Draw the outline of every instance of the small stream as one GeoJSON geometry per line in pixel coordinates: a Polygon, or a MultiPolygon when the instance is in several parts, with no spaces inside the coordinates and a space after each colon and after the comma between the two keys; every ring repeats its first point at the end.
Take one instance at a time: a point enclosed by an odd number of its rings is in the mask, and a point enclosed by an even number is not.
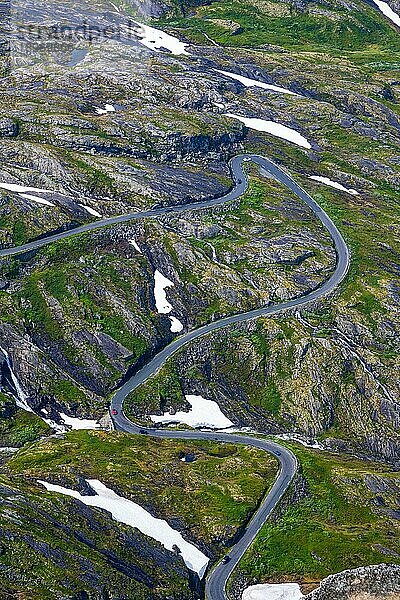
{"type": "Polygon", "coordinates": [[[14,393],[15,398],[17,406],[29,412],[34,412],[29,405],[27,401],[28,397],[23,390],[13,370],[12,363],[11,359],[8,353],[4,348],[0,346],[0,351],[4,354],[6,366],[3,362],[3,377],[5,377],[14,393]]]}

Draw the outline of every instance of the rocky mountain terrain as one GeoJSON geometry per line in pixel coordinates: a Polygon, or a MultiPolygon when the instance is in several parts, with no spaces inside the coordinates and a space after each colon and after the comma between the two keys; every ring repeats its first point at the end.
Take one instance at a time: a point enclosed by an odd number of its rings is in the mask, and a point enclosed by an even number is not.
{"type": "Polygon", "coordinates": [[[1,598],[25,598],[41,600],[45,598],[136,598],[141,599],[160,598],[197,599],[199,582],[184,564],[180,557],[166,551],[158,544],[131,527],[118,525],[100,511],[94,511],[77,502],[67,502],[63,499],[44,498],[42,493],[33,493],[23,485],[18,485],[2,476],[0,488],[2,512],[1,535],[1,598]]]}
{"type": "MultiPolygon", "coordinates": [[[[309,594],[303,595],[296,589],[296,585],[286,584],[287,597],[295,597],[301,600],[350,600],[384,600],[389,598],[395,600],[399,597],[399,590],[400,574],[399,567],[394,565],[380,564],[341,572],[323,579],[317,589],[309,594]]],[[[264,598],[271,597],[271,588],[267,584],[250,587],[246,592],[248,598],[264,598]]]]}
{"type": "Polygon", "coordinates": [[[44,494],[40,479],[82,491],[83,495],[94,495],[86,481],[98,477],[113,489],[137,502],[159,518],[167,519],[174,529],[184,531],[186,537],[210,557],[216,558],[236,535],[275,475],[277,462],[272,458],[266,460],[262,452],[247,448],[206,443],[163,442],[156,445],[148,438],[112,433],[75,431],[66,435],[65,439],[48,438],[34,447],[30,446],[13,457],[1,468],[0,481],[1,577],[2,586],[10,595],[26,591],[26,598],[45,598],[64,597],[84,598],[197,599],[200,593],[200,578],[184,564],[182,557],[169,551],[138,529],[125,525],[121,527],[112,519],[110,513],[86,506],[73,499],[44,494]],[[182,462],[183,456],[190,456],[191,464],[182,462]],[[35,565],[29,564],[35,552],[35,565]]]}
{"type": "Polygon", "coordinates": [[[318,590],[312,593],[307,597],[311,600],[330,600],[340,597],[345,600],[349,599],[354,600],[373,600],[383,598],[387,598],[395,600],[400,594],[400,574],[398,566],[381,564],[352,570],[345,571],[334,576],[330,576],[324,580],[318,590]]]}
{"type": "MultiPolygon", "coordinates": [[[[385,35],[376,51],[382,63],[361,49],[357,55],[292,54],[284,47],[236,52],[217,46],[193,47],[188,57],[150,51],[134,39],[102,39],[88,46],[86,57],[73,67],[57,63],[58,53],[36,64],[20,66],[18,51],[1,95],[4,116],[1,181],[52,191],[39,195],[55,206],[43,205],[10,190],[2,190],[2,243],[9,246],[93,218],[88,209],[105,216],[160,204],[171,204],[220,195],[230,184],[226,160],[240,150],[260,151],[287,167],[334,216],[353,249],[352,273],[337,296],[312,310],[306,321],[287,320],[287,346],[265,344],[277,355],[267,362],[261,379],[256,368],[265,351],[250,346],[244,373],[254,372],[254,383],[246,377],[247,391],[235,375],[232,389],[225,387],[219,355],[206,352],[199,360],[212,361],[213,385],[206,391],[232,403],[239,394],[248,405],[257,404],[272,380],[280,398],[275,414],[263,409],[256,414],[278,430],[332,438],[393,461],[398,451],[397,360],[398,296],[395,237],[391,232],[399,225],[394,201],[398,177],[399,122],[397,115],[397,82],[390,79],[390,49],[397,35],[376,11],[365,8],[385,35]],[[247,115],[277,121],[302,132],[312,145],[309,151],[245,126],[226,113],[247,115]],[[279,85],[302,95],[291,95],[249,87],[216,71],[229,69],[279,85]],[[360,195],[344,194],[307,178],[312,175],[329,176],[360,195]],[[115,112],[97,114],[109,102],[115,112]],[[363,419],[353,419],[354,409],[363,419]]],[[[112,386],[171,338],[168,318],[155,314],[152,276],[157,268],[175,284],[168,292],[181,321],[187,329],[221,316],[307,292],[327,277],[335,259],[328,238],[310,213],[277,184],[252,172],[252,187],[240,205],[103,230],[33,254],[2,261],[2,337],[22,386],[36,408],[52,411],[57,421],[57,410],[96,416],[103,412],[112,386]],[[141,253],[129,241],[138,240],[141,253]]],[[[96,10],[110,24],[120,23],[122,12],[96,10]]],[[[252,425],[251,417],[234,410],[239,425],[252,425]]],[[[28,5],[23,16],[34,21],[28,5]]],[[[273,331],[260,334],[263,339],[274,337],[273,331]]],[[[236,376],[236,354],[231,363],[236,376]]],[[[242,362],[240,342],[236,353],[242,362]]]]}
{"type": "MultiPolygon", "coordinates": [[[[300,470],[289,492],[271,518],[263,527],[259,535],[234,574],[231,584],[231,597],[240,600],[244,589],[260,582],[298,582],[302,593],[319,599],[318,584],[330,575],[335,582],[334,574],[364,566],[385,563],[398,565],[400,553],[398,496],[400,488],[398,471],[394,472],[383,465],[339,455],[293,446],[301,466],[300,470]]],[[[338,578],[338,588],[327,583],[326,588],[335,600],[351,593],[350,577],[338,578]]],[[[385,586],[379,584],[385,577],[377,574],[375,583],[370,588],[371,594],[386,590],[385,586]]],[[[392,571],[397,575],[387,581],[387,591],[393,591],[398,583],[398,567],[392,571]]],[[[374,580],[373,568],[366,580],[364,591],[368,591],[368,581],[374,580]]]]}
{"type": "MultiPolygon", "coordinates": [[[[351,268],[345,281],[334,293],[303,310],[228,328],[191,343],[127,400],[126,411],[142,424],[151,424],[151,416],[191,409],[186,396],[193,393],[216,402],[235,426],[310,441],[336,453],[381,461],[396,480],[399,464],[399,291],[400,85],[399,28],[372,3],[356,0],[281,1],[147,2],[132,1],[36,2],[25,1],[17,7],[1,2],[0,49],[0,242],[3,249],[105,217],[161,206],[172,206],[221,196],[233,186],[227,161],[238,153],[255,152],[274,160],[320,203],[341,230],[351,250],[351,268]],[[295,141],[269,133],[272,123],[284,126],[295,141]],[[159,38],[144,22],[172,36],[159,38]]],[[[63,416],[97,420],[105,415],[112,391],[179,334],[228,315],[303,295],[320,286],[333,272],[336,256],[331,240],[313,213],[295,195],[254,166],[248,166],[250,185],[244,197],[223,206],[114,225],[0,261],[0,446],[15,448],[66,428],[63,416]],[[160,308],[158,273],[168,280],[164,291],[169,308],[160,308]]],[[[11,544],[17,544],[13,527],[21,518],[26,532],[19,557],[37,549],[57,567],[75,571],[72,580],[50,589],[51,597],[102,598],[195,598],[199,586],[181,560],[139,533],[120,529],[110,517],[74,503],[48,497],[40,517],[34,517],[43,499],[24,469],[17,479],[7,470],[11,453],[2,451],[4,497],[13,507],[2,512],[0,527],[11,544]],[[84,575],[87,557],[78,543],[96,550],[90,583],[84,575]],[[60,527],[65,529],[64,547],[56,551],[48,548],[60,527]],[[114,555],[98,532],[105,526],[115,542],[114,555]],[[81,526],[95,531],[91,542],[76,540],[81,526]],[[112,564],[112,585],[106,587],[108,565],[112,564]],[[19,508],[30,507],[22,520],[19,508]],[[67,552],[81,557],[77,564],[67,552]]],[[[45,578],[37,589],[0,550],[0,568],[6,582],[6,599],[27,587],[40,598],[48,591],[45,578]]],[[[385,554],[368,546],[368,553],[355,548],[348,559],[354,567],[383,560],[398,562],[398,554],[385,554]]],[[[298,557],[270,576],[306,578],[309,558],[298,557]]],[[[385,485],[375,467],[360,487],[385,499],[385,485]]],[[[396,492],[381,507],[380,519],[398,520],[396,492]]],[[[318,579],[347,566],[329,559],[313,576],[318,579]]],[[[246,576],[269,576],[253,565],[246,576]]],[[[206,533],[197,532],[197,543],[205,543],[206,533]]],[[[79,468],[72,477],[90,476],[79,468]]]]}

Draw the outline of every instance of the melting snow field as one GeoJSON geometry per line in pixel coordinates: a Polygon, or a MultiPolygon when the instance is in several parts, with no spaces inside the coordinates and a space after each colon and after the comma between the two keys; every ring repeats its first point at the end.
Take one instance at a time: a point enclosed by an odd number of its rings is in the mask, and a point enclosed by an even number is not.
{"type": "Polygon", "coordinates": [[[249,87],[257,87],[265,89],[272,91],[279,92],[291,95],[298,95],[288,89],[258,81],[238,74],[217,69],[215,71],[226,76],[241,82],[244,86],[249,87]]]}
{"type": "Polygon", "coordinates": [[[194,428],[203,427],[220,429],[224,429],[232,426],[233,424],[222,412],[216,402],[204,398],[196,395],[185,395],[187,401],[191,406],[190,412],[179,411],[172,415],[168,412],[161,415],[150,415],[152,421],[156,423],[184,423],[194,428]]]}
{"type": "Polygon", "coordinates": [[[36,202],[43,205],[52,206],[56,206],[51,202],[35,195],[30,194],[29,192],[47,193],[51,190],[40,189],[42,188],[29,187],[16,184],[0,183],[0,188],[20,194],[22,198],[36,202]]]}
{"type": "Polygon", "coordinates": [[[244,117],[230,113],[225,113],[225,116],[236,119],[242,122],[246,127],[271,134],[282,139],[284,139],[305,148],[310,149],[311,145],[306,138],[296,131],[286,126],[276,123],[277,122],[256,118],[244,117]]]}
{"type": "Polygon", "coordinates": [[[54,420],[43,417],[43,415],[37,415],[45,422],[57,433],[64,433],[68,430],[65,426],[55,422],[54,420]]]}
{"type": "Polygon", "coordinates": [[[154,293],[156,306],[158,313],[163,314],[167,314],[172,311],[173,307],[168,301],[166,297],[165,289],[169,287],[173,287],[174,283],[163,275],[159,270],[156,270],[154,274],[154,293]]]}
{"type": "Polygon", "coordinates": [[[102,217],[102,216],[99,212],[87,205],[82,204],[78,204],[80,207],[84,209],[90,214],[97,217],[102,217]]]}
{"type": "Polygon", "coordinates": [[[141,506],[127,499],[120,496],[99,481],[90,479],[86,481],[97,495],[93,496],[83,496],[77,491],[43,481],[39,481],[48,491],[60,493],[77,499],[88,506],[101,508],[110,512],[115,520],[136,528],[146,535],[158,541],[167,549],[172,551],[172,547],[176,545],[180,550],[184,561],[188,568],[198,573],[200,578],[204,575],[209,559],[193,545],[184,540],[180,533],[172,528],[165,520],[155,518],[141,506]]]}
{"type": "MultiPolygon", "coordinates": [[[[173,310],[173,306],[168,302],[165,290],[169,287],[173,287],[174,283],[167,278],[157,269],[154,274],[154,293],[156,308],[159,314],[169,314],[173,310]]],[[[183,325],[176,317],[170,316],[171,326],[170,331],[176,333],[182,331],[183,325]]]]}
{"type": "Polygon", "coordinates": [[[142,253],[142,251],[138,244],[137,243],[133,237],[129,242],[137,251],[137,252],[142,253]]]}
{"type": "Polygon", "coordinates": [[[328,178],[327,177],[319,176],[313,175],[315,176],[309,176],[309,178],[313,180],[324,184],[337,189],[345,192],[351,195],[359,195],[359,193],[356,189],[347,188],[341,184],[337,182],[335,182],[328,178]]]}
{"type": "Polygon", "coordinates": [[[380,11],[394,23],[398,26],[400,27],[400,15],[399,15],[394,11],[392,9],[389,5],[389,4],[381,0],[374,0],[372,1],[376,4],[380,11]]]}
{"type": "Polygon", "coordinates": [[[182,43],[179,39],[162,31],[141,23],[136,22],[137,27],[136,32],[139,38],[140,43],[152,50],[158,52],[165,48],[175,55],[189,55],[185,48],[186,48],[186,44],[182,43]]]}
{"type": "Polygon", "coordinates": [[[0,183],[0,188],[18,193],[35,192],[50,192],[50,190],[47,190],[39,188],[22,186],[23,185],[16,184],[0,183]]]}
{"type": "Polygon", "coordinates": [[[99,115],[107,114],[115,111],[116,110],[114,106],[110,104],[105,104],[105,105],[104,109],[103,109],[99,107],[95,107],[95,112],[99,115]]]}
{"type": "Polygon", "coordinates": [[[302,600],[304,597],[297,583],[286,583],[284,584],[262,584],[251,586],[244,591],[242,596],[242,600],[302,600]]]}
{"type": "Polygon", "coordinates": [[[298,443],[304,446],[305,447],[322,450],[325,450],[325,448],[319,444],[316,440],[306,440],[302,438],[295,435],[285,434],[275,435],[276,439],[277,438],[284,441],[293,441],[298,443]]]}
{"type": "Polygon", "coordinates": [[[170,331],[174,333],[177,333],[182,331],[183,329],[183,324],[177,318],[173,316],[169,316],[171,323],[170,331]]]}
{"type": "Polygon", "coordinates": [[[88,419],[82,419],[75,417],[71,417],[63,413],[60,413],[60,416],[65,424],[73,429],[95,429],[101,427],[97,421],[88,419]]]}

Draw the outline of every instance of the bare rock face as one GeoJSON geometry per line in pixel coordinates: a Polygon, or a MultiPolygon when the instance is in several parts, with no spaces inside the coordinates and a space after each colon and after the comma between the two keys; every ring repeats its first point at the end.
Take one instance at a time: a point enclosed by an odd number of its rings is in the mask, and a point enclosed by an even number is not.
{"type": "Polygon", "coordinates": [[[345,571],[328,577],[322,581],[320,587],[304,597],[308,600],[400,600],[400,566],[396,565],[379,564],[345,571]]]}
{"type": "MultiPolygon", "coordinates": [[[[66,507],[61,503],[55,505],[40,493],[27,491],[5,477],[0,486],[0,506],[5,509],[1,516],[0,539],[0,556],[10,560],[17,544],[25,548],[25,554],[30,562],[25,564],[14,562],[7,571],[2,570],[0,597],[21,597],[26,586],[36,597],[45,598],[42,594],[43,587],[47,585],[51,599],[64,600],[68,598],[102,600],[106,598],[156,598],[160,600],[194,600],[199,597],[200,582],[196,574],[189,571],[181,557],[168,552],[158,543],[145,536],[135,529],[123,531],[108,513],[91,510],[79,502],[66,507]],[[32,554],[48,566],[39,577],[32,568],[32,554]],[[54,577],[50,584],[46,579],[50,571],[61,568],[65,570],[66,578],[54,577]],[[61,538],[66,541],[66,546],[58,547],[56,542],[61,538]],[[107,540],[111,535],[113,539],[112,548],[108,547],[107,540]],[[86,555],[90,548],[90,558],[86,555]]],[[[87,495],[91,492],[84,480],[78,483],[79,490],[87,495]]]]}
{"type": "Polygon", "coordinates": [[[0,137],[16,137],[18,134],[18,126],[12,119],[8,118],[4,118],[0,117],[0,137]]]}

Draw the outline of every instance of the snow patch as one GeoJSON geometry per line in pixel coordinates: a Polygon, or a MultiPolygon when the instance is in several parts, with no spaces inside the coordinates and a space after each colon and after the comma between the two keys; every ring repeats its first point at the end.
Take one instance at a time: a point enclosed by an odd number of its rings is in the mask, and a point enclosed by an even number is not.
{"type": "Polygon", "coordinates": [[[168,412],[161,415],[150,415],[151,420],[156,423],[184,423],[194,428],[203,427],[215,429],[227,428],[232,426],[233,424],[222,412],[219,406],[216,402],[209,400],[197,395],[185,395],[187,401],[191,406],[190,412],[179,411],[172,415],[168,412]]]}
{"type": "Polygon", "coordinates": [[[99,212],[87,205],[82,204],[78,204],[80,207],[84,209],[90,214],[97,217],[102,217],[102,216],[99,212]]]}
{"type": "Polygon", "coordinates": [[[229,72],[223,70],[215,69],[215,71],[226,76],[231,78],[237,80],[245,86],[248,87],[257,87],[273,91],[297,96],[297,94],[285,88],[262,82],[240,75],[235,73],[229,72]]]}
{"type": "Polygon", "coordinates": [[[135,32],[138,36],[141,44],[154,51],[160,52],[164,48],[168,50],[175,55],[190,55],[186,50],[186,45],[177,38],[160,30],[138,22],[135,22],[136,27],[135,32]]]}
{"type": "Polygon", "coordinates": [[[218,432],[225,433],[238,433],[255,434],[259,435],[261,433],[260,432],[250,427],[228,427],[230,428],[222,429],[218,430],[218,432]]]}
{"type": "Polygon", "coordinates": [[[306,440],[300,437],[295,435],[285,434],[278,434],[280,435],[275,435],[275,437],[284,441],[293,441],[298,443],[304,446],[309,448],[323,450],[327,450],[322,446],[315,440],[306,440]]]}
{"type": "Polygon", "coordinates": [[[310,149],[311,145],[305,137],[293,129],[273,121],[256,118],[245,117],[226,112],[224,116],[236,119],[242,122],[246,127],[271,134],[272,135],[291,142],[305,148],[310,149]]]}
{"type": "Polygon", "coordinates": [[[105,105],[104,109],[103,109],[99,107],[95,107],[95,112],[99,115],[107,114],[113,112],[117,111],[116,110],[114,106],[110,104],[105,104],[105,105]]]}
{"type": "Polygon", "coordinates": [[[115,520],[121,522],[138,529],[144,534],[158,541],[168,550],[172,551],[175,544],[180,550],[184,561],[188,568],[198,573],[200,578],[204,575],[209,559],[197,548],[185,540],[179,532],[175,530],[164,520],[155,518],[147,511],[139,505],[117,494],[98,480],[90,479],[86,481],[97,495],[93,496],[83,496],[77,491],[43,481],[38,481],[49,491],[57,492],[77,499],[88,506],[101,508],[110,512],[115,520]]]}
{"type": "Polygon", "coordinates": [[[351,195],[359,195],[359,193],[356,189],[347,188],[341,184],[337,182],[333,181],[327,177],[321,176],[314,175],[308,177],[313,180],[324,184],[337,189],[345,192],[351,195]]]}
{"type": "Polygon", "coordinates": [[[43,417],[42,415],[38,415],[41,419],[51,427],[56,433],[55,435],[58,433],[64,433],[68,430],[67,429],[64,425],[58,423],[51,419],[43,417]]]}
{"type": "Polygon", "coordinates": [[[183,325],[180,320],[173,316],[169,316],[171,323],[170,331],[174,333],[177,333],[183,330],[183,325]]]}
{"type": "Polygon", "coordinates": [[[166,314],[170,313],[173,309],[172,305],[167,301],[165,289],[169,287],[173,287],[174,283],[163,275],[159,270],[156,270],[154,274],[154,294],[156,306],[158,313],[162,314],[166,314]]]}
{"type": "Polygon", "coordinates": [[[128,242],[140,253],[142,253],[142,251],[138,244],[136,242],[134,238],[133,238],[128,242]]]}
{"type": "Polygon", "coordinates": [[[30,187],[24,186],[17,184],[1,183],[0,181],[0,188],[10,191],[19,193],[34,192],[51,192],[51,190],[42,189],[40,188],[30,187]]]}
{"type": "Polygon", "coordinates": [[[35,195],[30,194],[29,192],[50,193],[52,192],[49,190],[38,188],[33,187],[29,187],[18,184],[0,183],[0,188],[17,193],[19,193],[22,198],[29,200],[34,201],[41,204],[51,206],[56,206],[51,202],[35,195]]]}
{"type": "Polygon", "coordinates": [[[374,0],[372,1],[376,4],[380,11],[394,23],[398,26],[400,27],[400,15],[399,15],[394,11],[392,9],[389,5],[389,4],[381,0],[374,0]]]}
{"type": "Polygon", "coordinates": [[[75,417],[71,417],[63,413],[60,413],[60,416],[65,424],[73,429],[96,429],[100,427],[99,423],[97,421],[88,419],[82,419],[75,417]]]}
{"type": "Polygon", "coordinates": [[[297,583],[285,583],[283,584],[262,584],[251,586],[244,591],[242,596],[242,600],[302,600],[304,597],[297,583]]]}

